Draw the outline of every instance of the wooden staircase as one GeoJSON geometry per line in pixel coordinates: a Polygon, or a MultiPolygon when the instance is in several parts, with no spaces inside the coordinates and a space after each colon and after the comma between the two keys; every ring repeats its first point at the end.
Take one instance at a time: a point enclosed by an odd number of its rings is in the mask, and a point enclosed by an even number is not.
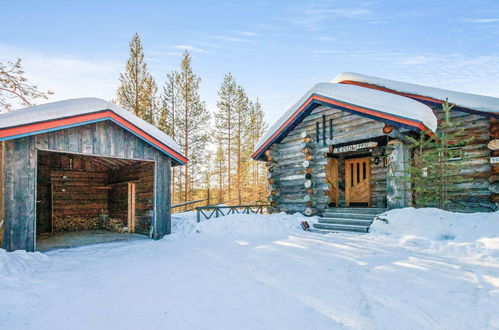
{"type": "Polygon", "coordinates": [[[349,207],[339,207],[337,208],[327,208],[323,214],[319,219],[318,223],[313,225],[316,229],[332,231],[347,231],[367,233],[375,217],[388,210],[385,208],[371,208],[349,207]]]}

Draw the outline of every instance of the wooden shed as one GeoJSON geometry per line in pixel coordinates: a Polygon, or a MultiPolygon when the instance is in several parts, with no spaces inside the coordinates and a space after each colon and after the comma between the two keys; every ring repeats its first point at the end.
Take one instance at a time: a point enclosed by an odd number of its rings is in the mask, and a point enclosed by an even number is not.
{"type": "Polygon", "coordinates": [[[454,207],[458,211],[495,211],[499,205],[498,175],[499,171],[499,98],[457,92],[350,73],[340,74],[332,83],[319,83],[302,96],[269,130],[257,145],[253,158],[265,162],[268,168],[269,196],[272,211],[299,212],[309,215],[315,214],[332,217],[330,223],[360,224],[372,215],[389,209],[414,205],[413,194],[407,181],[397,178],[398,173],[404,173],[415,155],[409,147],[408,135],[438,134],[438,124],[443,118],[442,104],[447,100],[454,105],[451,119],[456,121],[468,136],[473,136],[473,140],[460,150],[466,166],[463,176],[461,204],[454,207]],[[354,212],[358,219],[351,219],[354,212]]]}
{"type": "Polygon", "coordinates": [[[186,164],[187,160],[181,153],[178,145],[163,132],[127,111],[111,103],[95,98],[82,98],[51,103],[26,108],[0,115],[0,240],[3,248],[9,251],[20,249],[31,251],[37,250],[37,240],[61,232],[104,230],[124,235],[136,233],[158,239],[171,232],[170,215],[170,167],[186,164]]]}

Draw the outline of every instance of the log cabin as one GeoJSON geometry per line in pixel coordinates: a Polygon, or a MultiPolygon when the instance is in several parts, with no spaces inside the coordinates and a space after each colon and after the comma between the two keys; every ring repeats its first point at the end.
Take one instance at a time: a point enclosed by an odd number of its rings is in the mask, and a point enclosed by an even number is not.
{"type": "Polygon", "coordinates": [[[170,177],[171,167],[186,164],[187,158],[183,156],[178,145],[166,134],[128,111],[104,100],[93,98],[80,98],[29,107],[0,115],[0,246],[9,251],[20,250],[35,251],[39,240],[61,232],[98,230],[115,231],[123,235],[141,234],[157,240],[171,232],[170,208],[170,177]]]}
{"type": "Polygon", "coordinates": [[[466,156],[455,161],[462,161],[466,169],[462,174],[466,182],[460,184],[462,196],[454,196],[462,202],[451,206],[451,210],[468,212],[495,211],[499,205],[499,185],[497,181],[499,170],[499,98],[464,93],[352,73],[342,73],[329,83],[319,83],[306,92],[266,133],[257,144],[252,158],[267,163],[270,212],[300,212],[306,215],[317,215],[321,217],[316,227],[321,229],[367,231],[374,217],[385,210],[411,206],[422,207],[434,205],[416,205],[410,183],[398,177],[407,173],[409,164],[413,163],[415,155],[406,136],[439,135],[439,123],[443,118],[442,104],[447,100],[453,107],[451,117],[472,140],[460,148],[459,153],[466,156]]]}

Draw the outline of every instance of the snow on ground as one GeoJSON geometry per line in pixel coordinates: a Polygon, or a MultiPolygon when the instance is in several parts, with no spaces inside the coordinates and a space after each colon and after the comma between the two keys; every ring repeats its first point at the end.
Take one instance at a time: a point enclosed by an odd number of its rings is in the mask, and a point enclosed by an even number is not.
{"type": "Polygon", "coordinates": [[[6,252],[0,249],[0,329],[314,329],[499,329],[499,213],[462,215],[433,209],[404,209],[387,212],[383,217],[389,222],[376,221],[370,234],[335,233],[329,234],[303,232],[298,225],[304,218],[297,215],[234,215],[196,223],[194,213],[174,215],[173,234],[159,241],[139,240],[56,250],[46,253],[6,252]]]}

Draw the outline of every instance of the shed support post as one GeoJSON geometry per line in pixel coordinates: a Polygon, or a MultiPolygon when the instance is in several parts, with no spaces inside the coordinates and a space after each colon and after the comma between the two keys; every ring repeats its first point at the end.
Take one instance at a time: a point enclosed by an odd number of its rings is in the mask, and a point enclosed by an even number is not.
{"type": "Polygon", "coordinates": [[[31,252],[35,250],[36,197],[36,166],[37,160],[33,137],[27,137],[5,142],[4,169],[4,229],[3,246],[7,251],[24,250],[31,252]]]}
{"type": "Polygon", "coordinates": [[[389,209],[400,208],[412,206],[412,197],[410,187],[410,183],[408,180],[408,171],[411,160],[411,153],[408,145],[399,140],[392,140],[388,142],[388,147],[393,149],[388,157],[387,193],[387,205],[389,209]]]}

